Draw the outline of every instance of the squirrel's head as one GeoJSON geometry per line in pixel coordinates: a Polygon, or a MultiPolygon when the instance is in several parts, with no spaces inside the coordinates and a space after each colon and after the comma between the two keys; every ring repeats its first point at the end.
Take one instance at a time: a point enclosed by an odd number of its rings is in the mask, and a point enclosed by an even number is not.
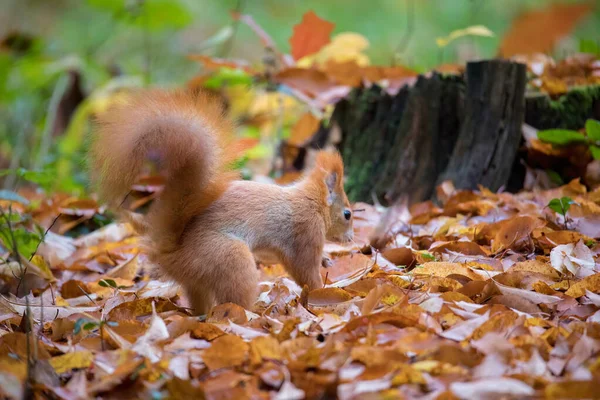
{"type": "Polygon", "coordinates": [[[325,214],[326,234],[326,239],[334,241],[347,242],[353,239],[353,215],[352,210],[343,186],[343,162],[339,153],[334,153],[321,151],[317,154],[315,167],[311,174],[311,178],[316,181],[324,189],[322,192],[326,206],[325,214]]]}

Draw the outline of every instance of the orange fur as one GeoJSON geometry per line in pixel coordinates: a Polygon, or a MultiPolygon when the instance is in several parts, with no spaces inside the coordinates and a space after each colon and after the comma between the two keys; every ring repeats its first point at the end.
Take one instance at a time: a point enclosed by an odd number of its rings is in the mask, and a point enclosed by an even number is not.
{"type": "Polygon", "coordinates": [[[155,161],[166,178],[165,188],[144,218],[133,214],[127,217],[148,239],[149,258],[161,271],[184,287],[196,312],[205,314],[215,303],[234,302],[249,308],[256,299],[257,281],[256,261],[281,262],[298,284],[314,289],[323,286],[319,271],[325,239],[346,241],[352,239],[352,217],[348,221],[343,214],[350,207],[343,188],[343,162],[338,153],[318,153],[315,167],[299,182],[287,187],[237,180],[226,170],[225,139],[232,129],[215,101],[204,94],[194,95],[182,92],[149,91],[136,96],[126,103],[115,106],[101,116],[91,151],[92,166],[97,173],[101,196],[114,204],[122,200],[148,160],[155,161]]]}

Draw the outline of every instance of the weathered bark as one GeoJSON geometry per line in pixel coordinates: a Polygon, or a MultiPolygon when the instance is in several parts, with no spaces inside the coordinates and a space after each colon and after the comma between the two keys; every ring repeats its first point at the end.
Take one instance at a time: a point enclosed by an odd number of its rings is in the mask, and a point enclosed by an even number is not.
{"type": "Polygon", "coordinates": [[[432,193],[437,176],[444,170],[457,136],[462,104],[462,82],[457,78],[445,78],[435,74],[428,78],[421,76],[413,87],[403,87],[396,96],[391,96],[377,87],[356,91],[337,106],[332,117],[332,124],[341,129],[343,138],[339,146],[345,161],[347,178],[346,185],[350,200],[371,201],[374,196],[391,202],[402,192],[414,193],[415,200],[428,198],[432,193]]]}
{"type": "Polygon", "coordinates": [[[391,200],[396,199],[404,194],[408,196],[410,201],[419,201],[429,199],[434,192],[436,180],[446,167],[458,136],[460,121],[462,117],[462,85],[458,85],[456,81],[445,81],[438,75],[434,75],[430,78],[420,77],[411,91],[405,111],[399,129],[400,136],[398,158],[387,163],[386,180],[381,181],[380,191],[386,193],[386,199],[391,200]],[[386,189],[388,178],[391,177],[391,185],[386,189]]]}
{"type": "Polygon", "coordinates": [[[500,60],[467,63],[466,75],[467,87],[465,99],[465,116],[457,142],[445,172],[441,176],[437,181],[452,180],[457,188],[473,189],[480,185],[495,191],[507,183],[521,139],[521,131],[525,110],[524,96],[526,83],[526,65],[500,60]]]}

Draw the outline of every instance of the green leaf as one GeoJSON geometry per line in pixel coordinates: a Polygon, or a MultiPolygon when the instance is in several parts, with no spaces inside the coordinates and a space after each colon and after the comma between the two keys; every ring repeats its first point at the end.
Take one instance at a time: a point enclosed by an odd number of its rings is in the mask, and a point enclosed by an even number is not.
{"type": "Polygon", "coordinates": [[[590,151],[592,155],[592,157],[596,160],[600,160],[600,147],[595,145],[591,145],[590,147],[590,151]]]}
{"type": "Polygon", "coordinates": [[[600,121],[599,121],[592,119],[587,119],[585,127],[587,136],[591,139],[596,142],[600,141],[600,121]]]}
{"type": "Polygon", "coordinates": [[[544,142],[562,146],[571,144],[576,143],[581,143],[586,141],[585,136],[579,132],[571,130],[561,129],[552,129],[546,130],[538,131],[538,138],[544,142]]]}
{"type": "Polygon", "coordinates": [[[548,204],[548,207],[557,213],[561,215],[565,216],[568,211],[570,207],[570,205],[574,203],[572,199],[569,197],[563,197],[559,199],[557,198],[552,199],[548,204]]]}
{"type": "Polygon", "coordinates": [[[98,284],[103,287],[108,287],[117,288],[117,285],[115,281],[111,279],[103,279],[99,281],[98,284]]]}
{"type": "Polygon", "coordinates": [[[86,324],[89,320],[85,318],[79,318],[75,323],[73,332],[76,335],[80,333],[83,325],[86,324]]]}
{"type": "Polygon", "coordinates": [[[0,190],[0,200],[6,200],[11,201],[18,202],[22,204],[27,205],[29,204],[29,201],[23,197],[12,191],[6,190],[0,190]]]}
{"type": "Polygon", "coordinates": [[[87,323],[83,325],[83,329],[86,330],[90,330],[95,328],[99,325],[98,324],[97,322],[90,321],[92,322],[87,322],[87,323]]]}
{"type": "Polygon", "coordinates": [[[251,85],[253,78],[247,73],[242,70],[224,67],[222,67],[214,74],[206,80],[203,84],[204,87],[208,89],[216,89],[221,88],[225,86],[244,85],[251,85]]]}
{"type": "Polygon", "coordinates": [[[563,185],[565,183],[564,182],[561,176],[555,171],[551,170],[547,170],[544,172],[546,172],[551,181],[552,182],[559,185],[563,185]]]}
{"type": "Polygon", "coordinates": [[[580,39],[579,48],[579,52],[584,53],[588,53],[593,54],[600,55],[600,46],[596,41],[589,39],[580,39]]]}

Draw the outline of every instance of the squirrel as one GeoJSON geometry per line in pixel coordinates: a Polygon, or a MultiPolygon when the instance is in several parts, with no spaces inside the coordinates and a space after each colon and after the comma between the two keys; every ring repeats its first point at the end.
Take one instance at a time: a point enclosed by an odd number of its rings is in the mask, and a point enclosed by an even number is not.
{"type": "Polygon", "coordinates": [[[113,206],[121,203],[147,164],[151,162],[165,179],[164,187],[146,215],[127,212],[126,217],[143,237],[149,260],[164,275],[182,286],[196,314],[205,314],[216,304],[233,302],[249,310],[258,296],[258,262],[282,264],[290,276],[302,287],[312,290],[324,286],[319,268],[328,261],[322,257],[325,240],[347,242],[353,239],[353,214],[343,186],[343,162],[339,153],[322,151],[317,152],[315,166],[298,181],[288,186],[241,180],[229,168],[232,161],[228,156],[227,139],[233,131],[233,125],[225,117],[222,104],[209,94],[162,90],[144,90],[114,105],[97,117],[97,126],[93,134],[89,154],[92,179],[98,186],[99,196],[113,206]]]}

